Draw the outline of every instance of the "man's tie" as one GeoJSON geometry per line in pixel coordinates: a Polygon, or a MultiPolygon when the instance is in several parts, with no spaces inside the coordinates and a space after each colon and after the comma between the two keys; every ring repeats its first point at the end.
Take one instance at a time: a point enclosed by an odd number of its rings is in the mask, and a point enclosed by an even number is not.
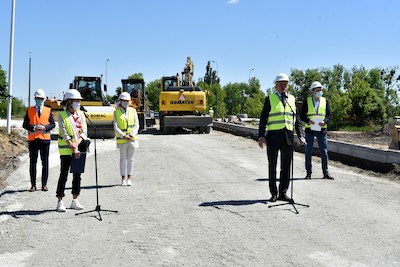
{"type": "Polygon", "coordinates": [[[41,114],[41,109],[39,107],[38,111],[38,115],[40,118],[41,114]]]}

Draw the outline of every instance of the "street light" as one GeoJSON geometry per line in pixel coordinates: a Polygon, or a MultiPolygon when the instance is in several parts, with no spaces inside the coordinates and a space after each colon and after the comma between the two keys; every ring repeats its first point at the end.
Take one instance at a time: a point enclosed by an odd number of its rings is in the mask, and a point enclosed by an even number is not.
{"type": "Polygon", "coordinates": [[[106,86],[106,90],[108,85],[107,74],[107,65],[109,61],[109,59],[107,59],[106,62],[105,74],[106,78],[106,84],[105,82],[106,86]]]}
{"type": "MultiPolygon", "coordinates": [[[[218,112],[218,87],[216,90],[216,114],[217,118],[219,113],[218,112]]],[[[218,71],[218,64],[217,62],[213,60],[212,63],[215,63],[217,66],[217,70],[216,74],[217,72],[217,77],[219,77],[218,74],[219,76],[218,71]]],[[[211,81],[212,83],[212,78],[211,81]]]]}
{"type": "Polygon", "coordinates": [[[254,69],[253,67],[249,72],[249,82],[250,84],[251,77],[251,73],[254,69]]]}

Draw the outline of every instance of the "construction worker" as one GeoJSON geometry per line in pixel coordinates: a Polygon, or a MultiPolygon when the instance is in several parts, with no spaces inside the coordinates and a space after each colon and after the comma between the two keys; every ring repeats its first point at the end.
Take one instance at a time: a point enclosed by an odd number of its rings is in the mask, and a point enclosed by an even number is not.
{"type": "Polygon", "coordinates": [[[328,167],[327,135],[327,125],[332,118],[332,114],[329,102],[325,97],[322,97],[323,92],[322,83],[316,81],[311,84],[310,90],[311,94],[302,104],[301,119],[306,123],[305,128],[305,136],[307,144],[305,151],[305,167],[307,173],[305,179],[311,179],[312,169],[312,163],[311,159],[313,150],[313,143],[314,137],[316,137],[321,155],[323,176],[324,179],[335,179],[329,174],[328,167]]]}
{"type": "Polygon", "coordinates": [[[114,127],[116,138],[117,147],[120,151],[120,173],[122,180],[121,186],[131,186],[132,184],[133,164],[134,150],[139,146],[138,143],[137,137],[139,129],[139,121],[136,109],[129,107],[129,103],[131,99],[129,93],[124,92],[119,95],[119,103],[114,113],[114,127]]]}
{"type": "Polygon", "coordinates": [[[258,144],[261,149],[265,143],[267,146],[267,151],[269,174],[269,187],[271,195],[269,202],[274,202],[278,200],[287,201],[291,200],[286,194],[290,180],[290,167],[292,159],[293,145],[293,135],[294,127],[302,144],[305,144],[305,139],[303,136],[300,120],[296,118],[296,101],[293,95],[288,94],[289,80],[288,74],[280,73],[275,80],[275,87],[277,92],[266,97],[260,119],[258,144]],[[277,159],[279,150],[281,155],[281,164],[279,193],[276,184],[276,175],[277,159]],[[266,126],[269,128],[265,136],[266,126]]]}
{"type": "MultiPolygon", "coordinates": [[[[79,159],[81,156],[81,152],[86,150],[86,140],[88,140],[87,133],[87,127],[85,115],[80,110],[80,102],[82,98],[78,90],[72,89],[66,92],[64,97],[65,103],[65,110],[60,112],[58,121],[59,127],[59,135],[58,144],[61,163],[60,172],[57,189],[56,196],[58,198],[57,211],[61,212],[65,212],[66,208],[62,199],[65,195],[64,191],[72,161],[72,157],[79,159]]],[[[70,208],[73,209],[80,210],[84,208],[77,199],[80,193],[81,187],[81,173],[73,173],[72,190],[72,195],[73,197],[70,208]]]]}
{"type": "Polygon", "coordinates": [[[214,111],[212,107],[209,108],[209,113],[210,117],[214,117],[214,111]]]}
{"type": "Polygon", "coordinates": [[[40,156],[42,164],[42,179],[41,181],[42,191],[48,191],[47,180],[48,182],[48,161],[51,138],[50,131],[56,126],[50,108],[44,106],[44,102],[46,97],[45,93],[43,89],[38,89],[34,94],[36,105],[28,108],[24,119],[23,126],[24,129],[28,130],[28,140],[30,163],[30,173],[31,187],[29,191],[33,192],[37,190],[36,183],[36,174],[37,170],[36,168],[38,156],[38,152],[40,151],[40,156]]]}

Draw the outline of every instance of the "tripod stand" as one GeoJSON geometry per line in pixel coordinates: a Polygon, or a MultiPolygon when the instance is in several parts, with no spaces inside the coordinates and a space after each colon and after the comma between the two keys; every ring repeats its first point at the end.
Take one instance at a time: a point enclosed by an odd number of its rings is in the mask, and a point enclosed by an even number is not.
{"type": "MultiPolygon", "coordinates": [[[[291,154],[291,175],[290,179],[291,185],[291,193],[290,200],[286,203],[271,205],[268,206],[268,208],[279,206],[288,205],[292,205],[297,214],[299,214],[298,210],[297,210],[295,205],[303,206],[305,207],[309,207],[309,205],[304,204],[296,203],[293,198],[293,183],[294,171],[294,150],[292,147],[291,154]]],[[[285,104],[286,101],[286,103],[289,107],[292,113],[292,122],[294,123],[295,121],[295,113],[287,100],[287,96],[286,93],[282,93],[282,97],[285,104]]],[[[293,128],[292,135],[292,143],[294,147],[294,130],[293,128]]],[[[293,127],[295,127],[295,126],[293,123],[293,127]]],[[[280,177],[281,179],[283,178],[281,177],[280,177]]]]}
{"type": "MultiPolygon", "coordinates": [[[[98,182],[97,162],[97,149],[96,144],[97,132],[97,128],[90,119],[86,113],[88,111],[83,107],[81,105],[81,109],[84,113],[86,118],[94,129],[94,146],[95,166],[95,171],[96,191],[96,209],[92,210],[74,214],[79,215],[88,213],[93,212],[97,212],[99,216],[99,221],[103,221],[101,216],[100,211],[112,212],[116,213],[119,211],[113,210],[109,210],[101,209],[101,207],[99,203],[98,182]]],[[[104,141],[104,137],[103,137],[100,132],[99,134],[103,141],[104,141]]]]}

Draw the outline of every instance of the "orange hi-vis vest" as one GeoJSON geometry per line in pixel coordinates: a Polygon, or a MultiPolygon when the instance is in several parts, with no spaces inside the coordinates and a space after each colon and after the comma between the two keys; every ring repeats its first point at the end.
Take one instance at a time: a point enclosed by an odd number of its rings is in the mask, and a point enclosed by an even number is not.
{"type": "MultiPolygon", "coordinates": [[[[51,110],[50,108],[43,106],[42,109],[41,116],[39,117],[36,111],[36,106],[33,106],[28,108],[28,113],[30,124],[34,126],[40,124],[45,126],[49,125],[49,121],[51,110]]],[[[50,140],[51,136],[50,137],[50,132],[43,133],[31,132],[29,130],[28,135],[28,141],[32,141],[37,138],[44,140],[50,140]]]]}

